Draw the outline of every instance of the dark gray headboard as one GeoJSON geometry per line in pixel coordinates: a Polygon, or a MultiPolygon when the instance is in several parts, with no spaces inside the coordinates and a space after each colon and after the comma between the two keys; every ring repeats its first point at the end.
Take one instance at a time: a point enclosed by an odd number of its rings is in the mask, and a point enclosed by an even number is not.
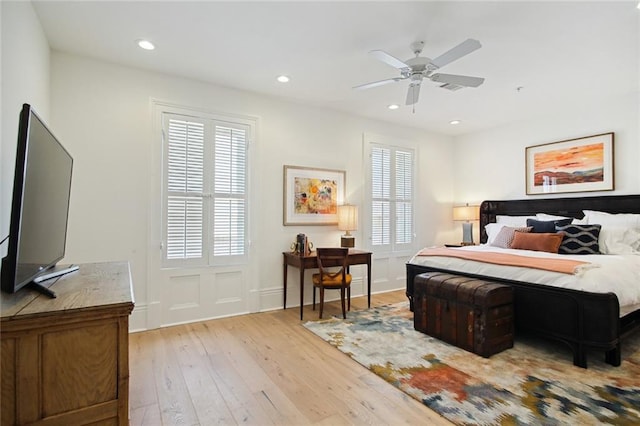
{"type": "Polygon", "coordinates": [[[518,200],[488,200],[481,203],[480,210],[480,238],[482,243],[486,243],[487,237],[485,225],[496,221],[496,215],[524,216],[542,213],[579,218],[583,217],[582,210],[593,210],[611,213],[640,213],[640,195],[616,195],[612,196],[580,197],[568,198],[539,199],[535,198],[518,200]]]}

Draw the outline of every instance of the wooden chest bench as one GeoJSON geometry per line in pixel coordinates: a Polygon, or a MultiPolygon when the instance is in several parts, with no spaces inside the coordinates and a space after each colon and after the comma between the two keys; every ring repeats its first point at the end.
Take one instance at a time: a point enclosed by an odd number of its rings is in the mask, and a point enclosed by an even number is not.
{"type": "Polygon", "coordinates": [[[514,330],[513,319],[513,290],[510,286],[482,280],[437,272],[427,272],[414,277],[414,329],[484,357],[489,357],[494,354],[513,347],[514,330]]]}

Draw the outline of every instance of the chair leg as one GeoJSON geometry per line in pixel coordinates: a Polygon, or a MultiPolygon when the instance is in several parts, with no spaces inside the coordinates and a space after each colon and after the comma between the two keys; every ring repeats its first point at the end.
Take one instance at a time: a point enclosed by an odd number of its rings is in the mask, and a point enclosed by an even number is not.
{"type": "Polygon", "coordinates": [[[319,314],[319,318],[322,319],[324,302],[324,287],[321,286],[320,289],[320,303],[319,314]]]}
{"type": "Polygon", "coordinates": [[[350,285],[347,289],[348,305],[348,310],[350,311],[351,304],[350,301],[351,303],[350,297],[351,299],[351,290],[350,285]]]}
{"type": "Polygon", "coordinates": [[[315,310],[316,302],[316,288],[314,285],[312,289],[313,291],[313,302],[312,309],[315,310]]]}
{"type": "Polygon", "coordinates": [[[345,288],[343,287],[341,287],[341,304],[343,316],[343,319],[346,319],[345,302],[345,288]]]}

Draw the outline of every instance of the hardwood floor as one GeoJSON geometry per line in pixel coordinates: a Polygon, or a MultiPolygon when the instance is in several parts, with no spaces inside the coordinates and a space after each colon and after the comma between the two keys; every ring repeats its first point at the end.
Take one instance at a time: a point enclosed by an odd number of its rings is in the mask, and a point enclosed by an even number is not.
{"type": "MultiPolygon", "coordinates": [[[[372,373],[304,328],[299,319],[299,307],[202,322],[130,334],[130,425],[232,425],[236,424],[271,425],[416,424],[449,425],[449,422],[372,373]]],[[[397,302],[405,299],[404,290],[372,296],[372,306],[397,302]]],[[[341,314],[339,301],[325,303],[325,318],[341,314]]],[[[352,299],[352,310],[366,309],[366,297],[352,299]]],[[[318,319],[318,313],[305,306],[304,320],[318,319]]]]}

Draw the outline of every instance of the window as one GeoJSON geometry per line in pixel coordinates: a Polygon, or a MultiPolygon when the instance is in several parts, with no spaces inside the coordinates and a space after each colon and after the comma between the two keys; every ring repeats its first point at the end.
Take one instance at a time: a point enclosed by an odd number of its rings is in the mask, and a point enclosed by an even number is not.
{"type": "Polygon", "coordinates": [[[246,262],[248,242],[247,229],[248,219],[247,215],[248,201],[247,191],[248,149],[252,126],[241,122],[228,122],[208,117],[163,113],[162,118],[164,145],[164,229],[163,258],[165,266],[200,266],[246,262]]]}
{"type": "Polygon", "coordinates": [[[371,245],[374,250],[392,252],[411,249],[414,234],[413,227],[413,203],[414,151],[410,149],[372,143],[369,148],[370,156],[370,185],[371,207],[370,227],[371,245]]]}

